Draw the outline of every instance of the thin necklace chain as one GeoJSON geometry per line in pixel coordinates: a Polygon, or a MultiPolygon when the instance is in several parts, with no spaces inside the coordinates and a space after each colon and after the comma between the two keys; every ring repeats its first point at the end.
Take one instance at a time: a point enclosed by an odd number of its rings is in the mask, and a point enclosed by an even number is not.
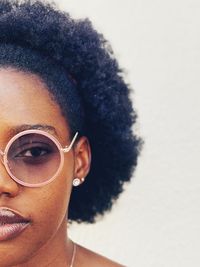
{"type": "Polygon", "coordinates": [[[73,244],[73,252],[71,262],[70,267],[73,267],[74,266],[74,262],[76,253],[76,245],[72,240],[73,244]]]}

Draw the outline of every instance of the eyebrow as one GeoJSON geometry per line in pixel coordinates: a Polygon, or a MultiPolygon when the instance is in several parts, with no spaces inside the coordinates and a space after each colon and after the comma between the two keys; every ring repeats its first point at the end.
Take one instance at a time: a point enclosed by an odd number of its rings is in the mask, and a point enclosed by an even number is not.
{"type": "Polygon", "coordinates": [[[58,135],[55,128],[53,126],[44,124],[32,124],[34,125],[27,124],[23,124],[21,125],[12,127],[8,130],[8,134],[9,136],[13,136],[23,131],[28,130],[36,129],[45,131],[54,135],[58,136],[58,135]]]}

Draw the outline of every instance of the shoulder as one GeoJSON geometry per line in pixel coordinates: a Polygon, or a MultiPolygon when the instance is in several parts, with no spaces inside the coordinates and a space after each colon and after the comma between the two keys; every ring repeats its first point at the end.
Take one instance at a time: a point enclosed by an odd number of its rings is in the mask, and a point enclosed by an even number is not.
{"type": "Polygon", "coordinates": [[[81,246],[82,245],[77,244],[77,252],[75,261],[79,267],[118,267],[125,267],[125,266],[111,260],[103,256],[88,249],[81,246]]]}

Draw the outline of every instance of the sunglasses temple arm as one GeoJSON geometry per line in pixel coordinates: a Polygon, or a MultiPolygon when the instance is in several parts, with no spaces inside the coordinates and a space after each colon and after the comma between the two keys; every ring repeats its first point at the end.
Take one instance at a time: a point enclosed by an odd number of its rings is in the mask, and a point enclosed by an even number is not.
{"type": "Polygon", "coordinates": [[[78,133],[77,131],[73,138],[70,145],[65,147],[64,149],[63,147],[63,151],[66,152],[70,151],[70,150],[72,147],[78,134],[78,133]]]}

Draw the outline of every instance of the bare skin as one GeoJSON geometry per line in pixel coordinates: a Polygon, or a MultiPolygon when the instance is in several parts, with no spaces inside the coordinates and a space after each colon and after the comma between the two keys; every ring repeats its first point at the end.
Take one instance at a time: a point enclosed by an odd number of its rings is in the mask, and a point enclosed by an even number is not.
{"type": "MultiPolygon", "coordinates": [[[[31,220],[31,224],[18,236],[12,239],[4,241],[0,241],[0,267],[43,267],[47,266],[66,267],[70,266],[73,248],[73,242],[68,238],[67,227],[67,221],[68,207],[72,186],[73,177],[85,178],[89,171],[91,162],[91,151],[88,139],[82,136],[69,152],[65,154],[65,164],[59,176],[52,182],[42,187],[34,188],[30,188],[17,184],[8,174],[3,164],[0,164],[0,207],[8,207],[18,212],[23,216],[31,220]]],[[[56,130],[57,135],[53,133],[63,146],[68,145],[71,141],[69,137],[69,127],[66,120],[61,113],[60,107],[52,99],[45,85],[38,76],[21,72],[11,68],[0,68],[0,126],[1,132],[0,145],[0,149],[4,149],[11,136],[9,131],[23,125],[34,125],[39,124],[53,126],[56,130]]],[[[77,244],[77,251],[73,267],[118,267],[122,266],[77,244]]]]}

